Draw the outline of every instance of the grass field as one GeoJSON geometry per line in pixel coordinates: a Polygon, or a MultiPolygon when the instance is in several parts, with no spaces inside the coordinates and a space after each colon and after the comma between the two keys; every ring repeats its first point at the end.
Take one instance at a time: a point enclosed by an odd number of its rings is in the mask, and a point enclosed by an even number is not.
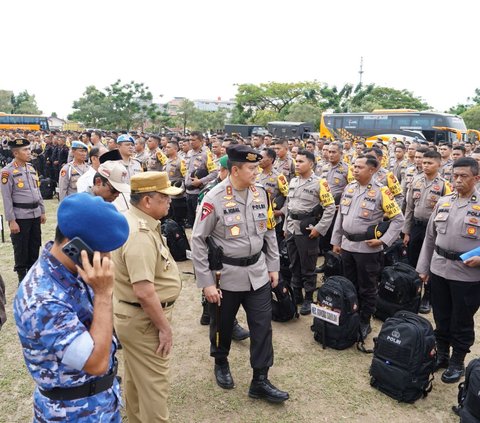
{"type": "MultiPolygon", "coordinates": [[[[209,356],[208,329],[199,324],[201,309],[199,292],[191,275],[183,274],[183,289],[174,311],[174,348],[172,366],[172,385],[170,401],[171,418],[172,422],[311,422],[410,422],[458,422],[458,418],[452,413],[451,408],[457,398],[457,385],[444,385],[437,373],[432,392],[428,397],[413,404],[400,404],[370,387],[368,371],[372,355],[361,354],[354,347],[341,352],[330,349],[323,350],[314,340],[310,328],[312,317],[304,317],[284,324],[273,323],[274,332],[275,364],[269,373],[272,382],[290,393],[291,399],[283,405],[271,405],[262,401],[248,399],[247,392],[251,376],[249,361],[249,340],[233,343],[230,359],[232,373],[236,384],[235,390],[225,391],[218,388],[214,381],[212,360],[209,356]]],[[[0,423],[28,422],[32,419],[32,393],[34,385],[26,369],[14,325],[11,306],[17,285],[17,278],[13,271],[13,253],[7,229],[5,243],[0,243],[0,271],[7,285],[7,322],[0,332],[0,423]]],[[[43,243],[53,238],[57,200],[48,200],[47,205],[47,223],[43,228],[43,243]]],[[[373,338],[379,331],[382,322],[374,321],[372,335],[368,337],[367,347],[371,347],[373,338]]],[[[179,264],[182,271],[191,271],[191,262],[184,262],[179,264]]],[[[467,360],[476,357],[480,350],[477,342],[467,360]]],[[[245,317],[242,310],[239,314],[239,321],[245,324],[245,317]]]]}

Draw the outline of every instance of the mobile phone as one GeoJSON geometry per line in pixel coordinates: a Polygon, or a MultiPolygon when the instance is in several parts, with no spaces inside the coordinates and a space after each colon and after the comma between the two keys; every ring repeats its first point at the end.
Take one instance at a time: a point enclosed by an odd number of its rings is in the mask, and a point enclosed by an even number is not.
{"type": "Polygon", "coordinates": [[[80,237],[75,237],[62,247],[63,253],[69,257],[73,262],[83,268],[81,260],[81,251],[84,250],[86,251],[88,256],[89,261],[93,266],[93,258],[94,252],[80,237]]]}

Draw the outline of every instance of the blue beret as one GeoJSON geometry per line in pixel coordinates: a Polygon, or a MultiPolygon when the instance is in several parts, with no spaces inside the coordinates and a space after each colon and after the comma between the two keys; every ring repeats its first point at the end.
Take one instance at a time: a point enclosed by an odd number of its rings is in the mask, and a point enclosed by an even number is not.
{"type": "Polygon", "coordinates": [[[65,237],[69,239],[76,237],[81,238],[93,251],[108,252],[112,251],[122,246],[128,238],[129,228],[126,218],[110,203],[106,202],[100,197],[96,197],[86,193],[76,193],[67,197],[60,203],[57,214],[58,227],[65,237]]]}
{"type": "Polygon", "coordinates": [[[135,141],[133,137],[127,134],[123,134],[118,137],[116,141],[118,143],[125,142],[129,142],[134,143],[135,141]]]}
{"type": "Polygon", "coordinates": [[[88,150],[88,149],[87,145],[82,142],[77,140],[78,141],[72,141],[71,148],[74,149],[84,149],[88,150]]]}

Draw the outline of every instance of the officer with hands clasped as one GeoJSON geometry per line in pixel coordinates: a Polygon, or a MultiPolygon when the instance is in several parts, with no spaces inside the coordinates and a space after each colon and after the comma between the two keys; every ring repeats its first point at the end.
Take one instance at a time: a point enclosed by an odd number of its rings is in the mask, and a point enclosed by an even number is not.
{"type": "Polygon", "coordinates": [[[462,158],[453,163],[453,179],[456,192],[439,199],[428,222],[425,239],[416,268],[423,281],[431,284],[431,300],[435,327],[435,334],[437,345],[437,369],[446,368],[441,377],[444,383],[456,383],[465,373],[464,360],[474,342],[474,316],[480,306],[480,254],[463,261],[459,255],[479,247],[480,243],[480,194],[474,186],[478,180],[479,164],[472,158],[462,158]],[[450,357],[450,347],[453,351],[450,357]]]}
{"type": "Polygon", "coordinates": [[[318,237],[326,234],[331,224],[335,214],[335,203],[326,179],[321,179],[312,172],[315,165],[315,155],[307,150],[300,150],[297,155],[295,169],[298,176],[291,180],[286,202],[287,214],[284,227],[286,233],[287,247],[292,275],[291,282],[297,304],[303,303],[299,313],[306,315],[310,314],[317,277],[315,271],[319,248],[318,237]],[[302,287],[305,291],[305,299],[303,299],[302,287]]]}
{"type": "Polygon", "coordinates": [[[54,242],[47,243],[40,257],[19,287],[13,305],[14,315],[26,365],[37,386],[33,396],[34,422],[121,422],[120,408],[121,402],[120,388],[116,376],[117,366],[115,356],[117,345],[113,332],[112,293],[114,280],[114,269],[108,253],[122,245],[128,237],[128,225],[126,219],[113,206],[102,199],[85,193],[71,195],[61,202],[57,212],[58,222],[54,242]],[[94,251],[92,260],[82,250],[80,259],[81,267],[72,260],[82,248],[80,244],[65,245],[70,241],[75,242],[74,238],[79,238],[94,251]]]}
{"type": "Polygon", "coordinates": [[[275,224],[272,207],[266,191],[259,185],[255,185],[259,162],[263,157],[248,146],[236,146],[228,149],[228,167],[231,175],[206,194],[196,216],[192,234],[192,253],[198,287],[203,288],[205,296],[209,302],[218,306],[217,313],[213,313],[210,325],[211,356],[215,358],[215,375],[218,386],[230,390],[234,385],[228,362],[233,321],[240,305],[245,309],[251,337],[250,350],[250,362],[253,369],[253,376],[248,395],[253,398],[263,398],[271,402],[282,402],[288,399],[289,395],[273,386],[268,379],[268,370],[273,364],[271,288],[278,285],[279,257],[274,228],[275,224]],[[208,255],[218,257],[221,263],[210,263],[211,269],[216,268],[218,273],[209,269],[208,255]],[[219,290],[215,283],[220,275],[219,290]]]}
{"type": "Polygon", "coordinates": [[[351,280],[357,289],[359,300],[360,328],[364,340],[371,331],[370,320],[375,310],[378,289],[377,285],[383,262],[383,246],[390,246],[399,236],[404,222],[404,218],[399,207],[389,189],[373,179],[379,163],[373,156],[360,156],[355,160],[353,174],[356,181],[347,185],[340,201],[340,209],[336,219],[332,236],[333,251],[342,255],[344,276],[351,280]],[[381,223],[385,215],[389,219],[389,223],[381,223]]]}

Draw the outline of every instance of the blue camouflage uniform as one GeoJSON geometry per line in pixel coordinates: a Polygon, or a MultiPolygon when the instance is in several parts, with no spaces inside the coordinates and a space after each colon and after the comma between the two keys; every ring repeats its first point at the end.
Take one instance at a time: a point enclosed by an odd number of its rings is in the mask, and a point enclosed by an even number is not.
{"type": "MultiPolygon", "coordinates": [[[[90,397],[67,401],[52,400],[41,394],[39,389],[48,390],[55,388],[69,388],[82,385],[98,378],[82,370],[94,347],[93,340],[89,333],[93,317],[93,292],[80,277],[75,276],[62,265],[49,251],[54,243],[50,242],[45,247],[39,259],[33,266],[19,287],[14,302],[14,315],[27,367],[37,385],[34,395],[34,422],[121,422],[120,410],[121,400],[120,388],[116,377],[111,388],[90,397]]],[[[111,349],[110,370],[115,362],[116,340],[113,336],[111,349]]]]}

